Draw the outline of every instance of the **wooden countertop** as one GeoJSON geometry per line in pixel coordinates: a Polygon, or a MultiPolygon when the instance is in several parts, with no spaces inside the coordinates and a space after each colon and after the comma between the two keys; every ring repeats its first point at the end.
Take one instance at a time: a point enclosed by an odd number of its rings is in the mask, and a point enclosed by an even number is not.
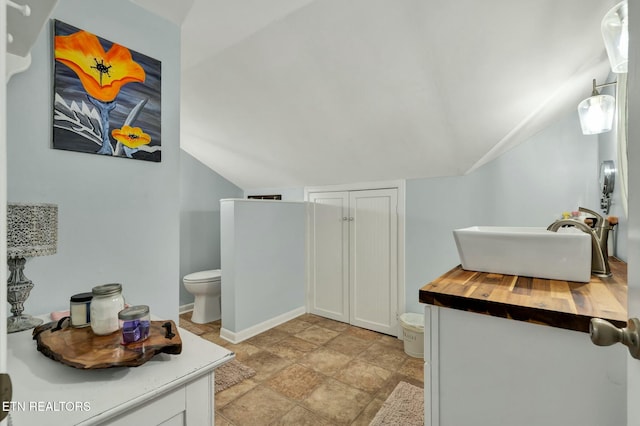
{"type": "Polygon", "coordinates": [[[458,266],[420,289],[419,298],[421,303],[473,312],[589,333],[590,318],[596,317],[605,319],[620,327],[627,327],[627,264],[617,259],[610,257],[610,265],[613,276],[608,278],[592,276],[590,283],[582,283],[470,271],[465,270],[458,266]]]}

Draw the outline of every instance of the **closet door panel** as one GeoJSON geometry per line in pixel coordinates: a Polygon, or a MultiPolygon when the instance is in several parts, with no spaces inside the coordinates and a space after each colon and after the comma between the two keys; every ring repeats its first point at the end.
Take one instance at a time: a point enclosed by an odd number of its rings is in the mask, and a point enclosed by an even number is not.
{"type": "Polygon", "coordinates": [[[312,207],[311,217],[310,248],[310,312],[332,319],[344,322],[349,321],[348,228],[348,209],[349,197],[347,192],[331,192],[327,193],[312,193],[309,197],[312,207]]]}
{"type": "Polygon", "coordinates": [[[389,334],[397,334],[397,189],[383,189],[378,190],[350,192],[349,202],[352,219],[349,223],[350,229],[350,324],[389,334]]]}

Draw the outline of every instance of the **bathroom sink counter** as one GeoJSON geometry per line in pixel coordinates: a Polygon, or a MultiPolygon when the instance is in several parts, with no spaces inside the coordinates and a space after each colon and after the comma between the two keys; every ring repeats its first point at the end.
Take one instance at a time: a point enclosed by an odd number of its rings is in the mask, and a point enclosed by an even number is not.
{"type": "Polygon", "coordinates": [[[590,318],[597,317],[605,319],[620,327],[626,327],[627,311],[627,264],[617,259],[610,257],[610,265],[613,276],[608,278],[592,277],[589,283],[571,282],[464,270],[460,265],[420,289],[419,298],[421,303],[473,312],[589,333],[590,318]]]}

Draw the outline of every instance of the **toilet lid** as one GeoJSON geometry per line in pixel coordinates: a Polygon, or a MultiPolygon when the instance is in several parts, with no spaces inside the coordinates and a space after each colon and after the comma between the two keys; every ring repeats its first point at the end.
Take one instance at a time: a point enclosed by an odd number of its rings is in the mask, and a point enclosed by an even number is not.
{"type": "Polygon", "coordinates": [[[209,270],[197,272],[189,274],[184,277],[184,281],[195,282],[211,281],[220,280],[221,276],[221,272],[220,268],[215,270],[209,270]]]}

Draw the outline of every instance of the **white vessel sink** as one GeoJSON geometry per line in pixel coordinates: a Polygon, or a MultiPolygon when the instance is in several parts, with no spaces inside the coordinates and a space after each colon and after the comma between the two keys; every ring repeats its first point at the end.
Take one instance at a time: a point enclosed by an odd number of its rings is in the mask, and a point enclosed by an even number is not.
{"type": "Polygon", "coordinates": [[[532,227],[506,227],[474,226],[453,231],[458,251],[463,269],[477,271],[581,282],[589,282],[591,273],[591,236],[574,228],[562,228],[557,232],[548,231],[544,228],[532,227]]]}

